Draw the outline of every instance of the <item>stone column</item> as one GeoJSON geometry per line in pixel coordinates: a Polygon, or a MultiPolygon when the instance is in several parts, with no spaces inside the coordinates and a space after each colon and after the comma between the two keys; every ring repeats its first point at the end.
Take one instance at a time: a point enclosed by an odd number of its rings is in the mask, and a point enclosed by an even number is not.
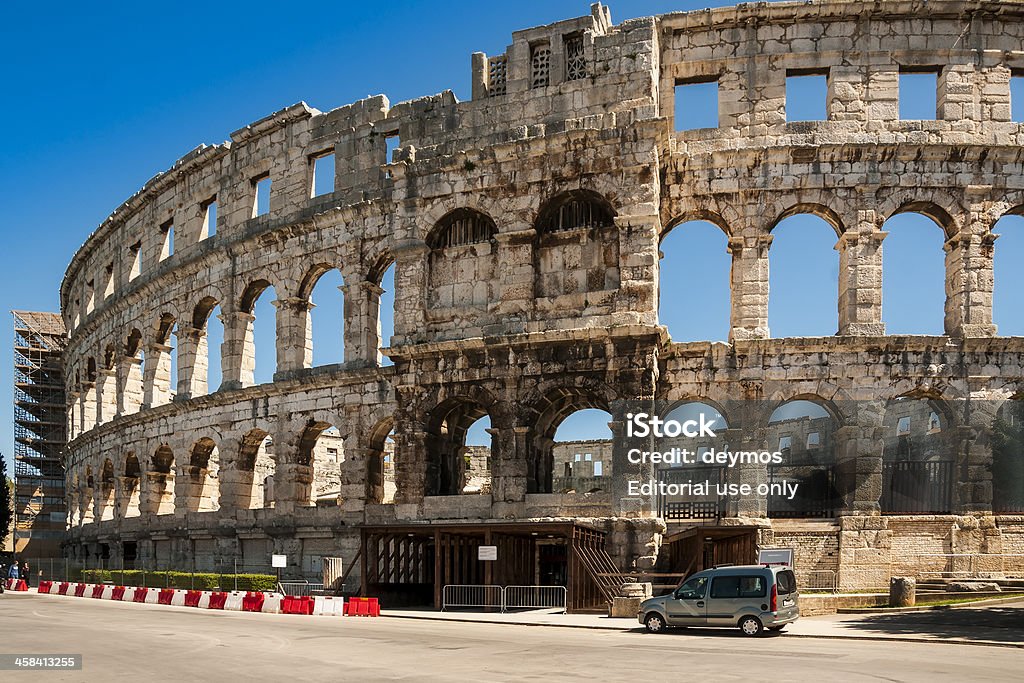
{"type": "Polygon", "coordinates": [[[170,354],[174,347],[159,343],[152,343],[147,349],[147,360],[144,366],[144,386],[143,407],[148,408],[163,405],[170,401],[171,359],[170,354]]]}
{"type": "Polygon", "coordinates": [[[344,361],[346,365],[354,367],[375,366],[379,361],[380,334],[379,315],[380,297],[384,290],[372,282],[357,279],[353,274],[352,284],[339,287],[343,294],[344,308],[344,361]]]}
{"type": "Polygon", "coordinates": [[[839,253],[839,297],[838,306],[840,335],[859,335],[880,336],[886,334],[882,317],[882,242],[888,233],[875,230],[874,211],[859,211],[857,226],[847,231],[839,238],[835,248],[839,253]]]}
{"type": "Polygon", "coordinates": [[[309,465],[304,465],[290,461],[283,461],[282,455],[278,449],[277,455],[278,461],[273,475],[274,483],[273,498],[275,511],[279,513],[289,512],[300,507],[310,507],[314,505],[313,494],[313,467],[309,465]]]}
{"type": "Polygon", "coordinates": [[[508,334],[525,331],[526,324],[534,305],[535,274],[533,253],[536,231],[528,227],[511,231],[499,232],[495,235],[497,241],[498,285],[498,300],[492,307],[492,313],[497,321],[495,333],[508,334]]]}
{"type": "Polygon", "coordinates": [[[78,436],[81,430],[81,425],[79,405],[80,395],[77,390],[73,389],[68,393],[68,437],[70,441],[78,436]]]}
{"type": "Polygon", "coordinates": [[[522,426],[503,428],[492,428],[487,430],[492,438],[492,498],[495,503],[516,503],[525,500],[528,476],[527,455],[527,436],[529,428],[522,426]]]}
{"type": "Polygon", "coordinates": [[[145,489],[141,492],[144,498],[143,504],[144,508],[144,514],[155,515],[174,513],[175,491],[175,474],[149,471],[143,479],[147,484],[145,489]]]}
{"type": "Polygon", "coordinates": [[[842,515],[880,515],[880,502],[883,486],[883,445],[885,437],[883,423],[885,403],[864,404],[860,402],[851,411],[850,419],[854,423],[837,430],[837,460],[840,464],[843,474],[842,492],[844,497],[842,515]]]}
{"type": "Polygon", "coordinates": [[[996,236],[979,224],[965,229],[945,242],[946,283],[945,330],[950,336],[965,337],[990,337],[996,335],[996,327],[993,323],[992,305],[993,285],[993,246],[996,236]]]}
{"type": "Polygon", "coordinates": [[[222,363],[223,381],[222,388],[235,389],[250,386],[254,383],[255,355],[253,332],[254,314],[243,312],[222,313],[220,317],[224,327],[224,340],[222,346],[222,363]]]}
{"type": "Polygon", "coordinates": [[[140,512],[139,507],[140,502],[138,498],[141,492],[139,491],[140,481],[138,477],[131,477],[123,476],[118,478],[117,501],[118,517],[125,518],[138,516],[140,512]]]}
{"type": "Polygon", "coordinates": [[[133,356],[123,356],[119,365],[122,385],[122,389],[119,395],[118,415],[126,415],[138,412],[142,406],[144,394],[143,387],[143,360],[133,356]]]}
{"type": "Polygon", "coordinates": [[[768,250],[772,241],[772,235],[755,229],[746,229],[742,234],[729,238],[728,249],[732,257],[731,280],[731,324],[730,341],[766,338],[770,336],[768,324],[769,268],[768,250]]]}
{"type": "MultiPolygon", "coordinates": [[[[395,260],[395,294],[394,341],[396,345],[408,344],[426,340],[426,308],[427,255],[429,250],[424,241],[410,239],[401,241],[395,246],[393,253],[395,260]]],[[[391,340],[382,340],[381,346],[391,346],[391,340]]]]}
{"type": "Polygon", "coordinates": [[[222,459],[218,474],[220,510],[232,513],[242,510],[249,510],[252,506],[252,502],[254,483],[254,471],[239,467],[236,454],[233,458],[226,460],[222,459]]]}
{"type": "Polygon", "coordinates": [[[104,369],[99,371],[97,383],[97,407],[96,420],[97,424],[102,424],[114,418],[117,408],[116,383],[116,371],[113,369],[104,369]]]}
{"type": "Polygon", "coordinates": [[[619,237],[619,256],[620,284],[616,298],[615,317],[625,324],[652,324],[657,322],[659,294],[657,286],[660,261],[659,239],[661,228],[660,217],[656,215],[617,217],[615,221],[619,237]]]}
{"type": "MultiPolygon", "coordinates": [[[[725,470],[725,482],[750,486],[752,492],[748,495],[742,495],[726,501],[726,511],[734,510],[737,517],[764,519],[768,517],[768,496],[757,492],[758,486],[768,483],[768,464],[745,464],[741,463],[730,469],[725,470]]],[[[725,430],[725,439],[732,451],[766,451],[774,452],[776,444],[767,444],[767,430],[762,426],[750,429],[741,426],[725,430]]],[[[763,425],[766,422],[759,420],[752,420],[748,423],[763,425]]]]}
{"type": "Polygon", "coordinates": [[[178,345],[178,374],[176,392],[176,400],[186,400],[195,396],[201,396],[208,393],[207,379],[208,369],[208,348],[205,328],[180,327],[177,335],[178,345]]]}
{"type": "Polygon", "coordinates": [[[418,425],[398,421],[395,435],[395,454],[394,463],[396,488],[395,503],[416,503],[421,502],[425,494],[428,455],[427,446],[429,435],[418,425]]]}
{"type": "Polygon", "coordinates": [[[286,375],[291,372],[311,367],[313,355],[311,313],[314,304],[308,299],[294,297],[274,300],[273,305],[277,308],[276,319],[276,332],[277,372],[275,378],[286,375]]]}

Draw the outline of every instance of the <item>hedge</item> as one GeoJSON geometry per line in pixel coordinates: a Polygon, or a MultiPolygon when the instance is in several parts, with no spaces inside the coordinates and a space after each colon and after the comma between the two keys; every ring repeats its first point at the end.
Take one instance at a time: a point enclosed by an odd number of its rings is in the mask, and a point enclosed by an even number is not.
{"type": "Polygon", "coordinates": [[[132,586],[166,587],[205,590],[221,589],[226,590],[234,590],[237,582],[237,589],[248,591],[275,591],[277,584],[277,576],[265,574],[228,574],[201,572],[194,573],[177,571],[103,570],[82,570],[82,581],[89,583],[114,583],[119,585],[132,586]]]}

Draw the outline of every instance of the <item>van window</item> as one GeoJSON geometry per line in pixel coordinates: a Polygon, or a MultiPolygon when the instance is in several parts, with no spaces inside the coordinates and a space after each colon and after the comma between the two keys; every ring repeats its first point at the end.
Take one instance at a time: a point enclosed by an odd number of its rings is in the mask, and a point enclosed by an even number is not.
{"type": "Polygon", "coordinates": [[[780,571],[776,576],[778,594],[783,595],[793,593],[797,591],[795,573],[791,570],[780,571]]]}
{"type": "Polygon", "coordinates": [[[675,597],[678,599],[702,599],[705,594],[707,583],[707,577],[693,577],[684,583],[676,592],[675,597]]]}
{"type": "Polygon", "coordinates": [[[766,597],[766,590],[764,576],[723,576],[714,578],[711,590],[711,598],[723,598],[766,597]]]}

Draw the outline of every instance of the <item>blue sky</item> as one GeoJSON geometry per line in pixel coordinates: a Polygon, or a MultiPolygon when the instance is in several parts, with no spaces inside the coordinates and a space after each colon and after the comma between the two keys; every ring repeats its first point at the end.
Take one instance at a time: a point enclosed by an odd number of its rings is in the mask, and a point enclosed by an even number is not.
{"type": "MultiPolygon", "coordinates": [[[[198,144],[222,142],[234,130],[301,99],[324,111],[372,94],[385,93],[392,103],[452,88],[460,99],[469,99],[471,52],[502,53],[515,30],[589,13],[589,2],[529,0],[510,3],[392,1],[385,6],[362,2],[283,4],[251,0],[244,2],[179,2],[171,6],[146,3],[8,3],[0,30],[0,60],[5,94],[0,121],[6,136],[0,162],[0,235],[0,289],[3,293],[3,340],[12,339],[9,309],[57,310],[60,279],[74,251],[107,215],[148,180],[198,144]]],[[[797,218],[778,235],[772,250],[773,292],[783,297],[772,305],[772,327],[775,334],[834,333],[834,236],[829,228],[797,218]]],[[[708,307],[664,316],[678,338],[725,338],[728,306],[728,265],[722,233],[690,225],[680,227],[680,248],[666,243],[666,253],[676,265],[673,294],[698,288],[708,307]]],[[[895,332],[905,326],[920,332],[941,331],[941,233],[910,225],[893,233],[885,244],[900,272],[885,274],[905,283],[903,310],[886,300],[886,317],[895,332]],[[930,278],[919,292],[910,273],[919,267],[930,278]],[[912,248],[917,232],[930,241],[912,248]]],[[[1019,290],[1022,276],[1010,264],[1024,256],[1023,229],[1017,224],[998,241],[996,315],[1004,333],[1023,333],[1024,325],[1007,292],[1019,290]]],[[[338,279],[314,293],[316,338],[340,339],[338,279]]],[[[0,351],[0,452],[12,456],[11,354],[6,340],[0,351]]],[[[613,20],[706,6],[709,2],[639,0],[611,3],[613,20]]],[[[321,342],[317,362],[330,362],[338,357],[321,342]]],[[[566,426],[566,439],[589,433],[566,426]]],[[[263,356],[258,372],[266,372],[268,361],[263,356]]]]}

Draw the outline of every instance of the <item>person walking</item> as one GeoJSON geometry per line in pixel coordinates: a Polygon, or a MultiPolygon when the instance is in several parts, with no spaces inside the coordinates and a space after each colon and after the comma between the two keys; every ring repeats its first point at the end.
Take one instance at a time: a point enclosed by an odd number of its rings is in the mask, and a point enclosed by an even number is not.
{"type": "Polygon", "coordinates": [[[20,571],[20,576],[25,580],[27,585],[31,587],[31,578],[29,562],[26,559],[22,564],[20,571]]]}
{"type": "Polygon", "coordinates": [[[16,559],[12,561],[12,562],[8,571],[8,579],[14,579],[13,583],[16,584],[17,580],[19,577],[19,567],[16,559]]]}

